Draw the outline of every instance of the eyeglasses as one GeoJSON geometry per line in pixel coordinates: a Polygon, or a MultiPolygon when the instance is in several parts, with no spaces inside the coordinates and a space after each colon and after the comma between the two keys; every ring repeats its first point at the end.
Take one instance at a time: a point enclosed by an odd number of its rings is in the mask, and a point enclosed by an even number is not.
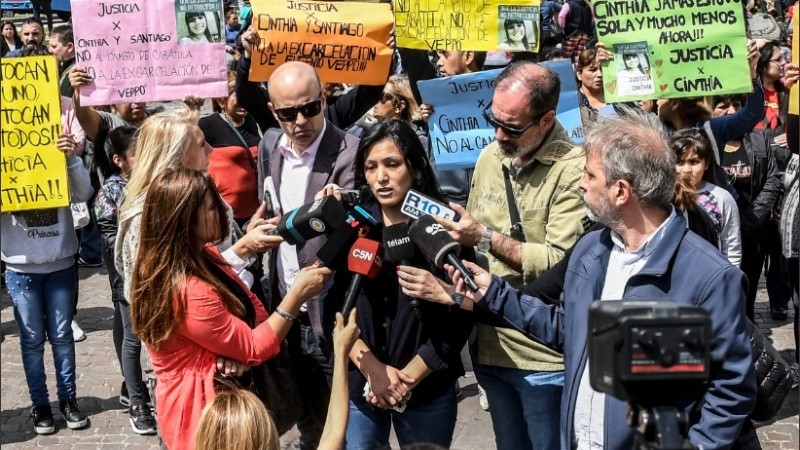
{"type": "Polygon", "coordinates": [[[281,108],[275,108],[275,113],[279,120],[283,122],[292,122],[296,120],[299,112],[306,118],[316,117],[321,111],[321,98],[298,106],[281,108]]]}
{"type": "Polygon", "coordinates": [[[385,92],[383,92],[382,96],[379,102],[382,103],[384,103],[390,101],[394,101],[396,98],[396,96],[392,94],[385,92]]]}
{"type": "Polygon", "coordinates": [[[491,101],[483,111],[483,115],[486,121],[496,130],[499,128],[503,130],[505,134],[506,134],[512,138],[518,138],[529,128],[538,123],[541,119],[549,110],[543,112],[538,115],[528,124],[521,128],[505,124],[497,120],[494,116],[491,110],[492,103],[491,101]]]}

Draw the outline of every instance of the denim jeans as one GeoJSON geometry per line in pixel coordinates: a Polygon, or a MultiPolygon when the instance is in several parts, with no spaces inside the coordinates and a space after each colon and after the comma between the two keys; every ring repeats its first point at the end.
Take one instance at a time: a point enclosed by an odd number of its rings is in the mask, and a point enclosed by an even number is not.
{"type": "Polygon", "coordinates": [[[55,363],[58,400],[64,400],[76,397],[75,349],[71,323],[73,316],[73,297],[77,267],[72,267],[48,274],[34,274],[18,273],[7,269],[6,276],[8,290],[13,304],[15,318],[19,327],[22,361],[31,400],[34,407],[49,404],[49,400],[44,363],[44,345],[46,339],[50,341],[55,363]]]}
{"type": "Polygon", "coordinates": [[[392,424],[401,447],[417,444],[435,444],[444,448],[450,448],[456,421],[457,403],[454,382],[452,387],[439,397],[420,407],[406,409],[402,414],[392,410],[385,410],[372,406],[350,402],[350,412],[346,435],[346,450],[362,450],[380,448],[389,448],[389,437],[392,424]]]}
{"type": "Polygon", "coordinates": [[[147,399],[145,395],[147,391],[147,387],[143,381],[141,361],[142,344],[137,335],[133,332],[129,304],[123,300],[115,303],[115,308],[119,309],[123,332],[123,340],[121,350],[121,367],[128,391],[131,405],[144,405],[147,399]]]}
{"type": "Polygon", "coordinates": [[[540,450],[559,449],[560,435],[560,408],[564,379],[564,372],[541,372],[485,365],[481,364],[474,364],[474,369],[478,383],[486,393],[489,404],[497,450],[516,450],[535,449],[540,450]]]}

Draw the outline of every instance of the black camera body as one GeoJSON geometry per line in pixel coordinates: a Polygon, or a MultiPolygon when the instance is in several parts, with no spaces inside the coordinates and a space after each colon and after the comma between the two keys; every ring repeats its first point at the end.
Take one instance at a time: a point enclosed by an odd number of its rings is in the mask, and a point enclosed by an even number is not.
{"type": "Polygon", "coordinates": [[[699,307],[682,304],[671,301],[637,301],[597,301],[592,304],[589,316],[590,333],[588,342],[591,386],[596,390],[644,407],[650,406],[675,405],[699,398],[702,394],[710,377],[711,365],[710,351],[711,333],[711,321],[707,311],[699,307]]]}

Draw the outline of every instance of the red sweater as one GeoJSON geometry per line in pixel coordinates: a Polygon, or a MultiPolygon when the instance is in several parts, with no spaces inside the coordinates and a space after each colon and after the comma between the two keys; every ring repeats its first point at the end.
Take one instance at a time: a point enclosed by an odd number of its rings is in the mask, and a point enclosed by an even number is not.
{"type": "MultiPolygon", "coordinates": [[[[223,356],[252,365],[258,364],[276,355],[280,349],[280,340],[266,321],[267,314],[260,301],[253,295],[249,295],[256,312],[256,328],[252,329],[242,320],[230,313],[224,305],[217,291],[203,281],[191,276],[187,281],[184,297],[186,312],[185,320],[173,338],[158,350],[148,349],[157,380],[156,391],[156,408],[160,431],[168,450],[192,450],[194,435],[203,407],[216,396],[213,386],[217,355],[223,356]]],[[[206,251],[215,253],[218,258],[223,259],[215,247],[207,246],[206,251]]],[[[222,268],[234,279],[240,280],[227,266],[222,268]]],[[[245,292],[251,292],[242,283],[245,292]]]]}

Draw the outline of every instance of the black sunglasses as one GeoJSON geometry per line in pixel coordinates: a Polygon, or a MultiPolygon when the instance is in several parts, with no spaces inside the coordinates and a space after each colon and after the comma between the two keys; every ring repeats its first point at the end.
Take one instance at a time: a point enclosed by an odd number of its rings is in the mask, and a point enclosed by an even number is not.
{"type": "Polygon", "coordinates": [[[305,118],[309,118],[316,117],[321,111],[321,98],[302,105],[292,107],[278,108],[275,109],[275,113],[279,120],[283,122],[292,122],[296,120],[298,113],[302,113],[305,118]]]}
{"type": "Polygon", "coordinates": [[[492,102],[490,102],[483,111],[483,115],[486,121],[496,130],[499,128],[503,130],[506,134],[512,138],[518,138],[529,128],[538,123],[541,119],[549,110],[543,112],[538,115],[528,124],[521,128],[504,124],[495,118],[491,110],[492,102]]]}
{"type": "Polygon", "coordinates": [[[396,96],[386,92],[383,92],[381,99],[380,98],[380,103],[384,103],[388,101],[392,101],[393,103],[396,99],[396,96]]]}

